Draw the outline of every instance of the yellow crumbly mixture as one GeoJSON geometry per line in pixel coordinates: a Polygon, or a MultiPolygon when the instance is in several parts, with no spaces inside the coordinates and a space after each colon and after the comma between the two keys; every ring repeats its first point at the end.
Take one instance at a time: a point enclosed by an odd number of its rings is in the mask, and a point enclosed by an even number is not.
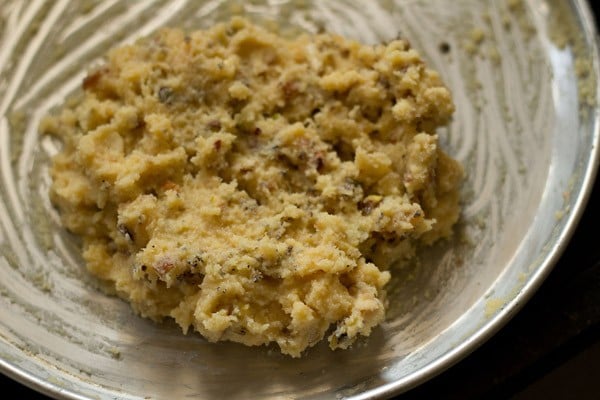
{"type": "Polygon", "coordinates": [[[60,211],[65,226],[83,239],[83,253],[89,272],[106,281],[143,316],[157,320],[172,316],[185,333],[192,327],[210,341],[229,340],[253,346],[276,342],[283,353],[296,357],[327,335],[331,348],[346,348],[383,321],[386,303],[384,287],[390,278],[389,265],[415,255],[415,246],[449,236],[459,214],[459,187],[463,168],[439,148],[435,129],[448,122],[454,109],[451,96],[436,72],[427,68],[417,52],[401,39],[385,45],[368,46],[330,34],[304,35],[290,41],[253,25],[244,19],[237,18],[208,30],[189,33],[165,28],[153,36],[110,51],[105,64],[85,77],[82,97],[42,123],[41,130],[60,137],[65,147],[53,160],[51,198],[60,211]]]}

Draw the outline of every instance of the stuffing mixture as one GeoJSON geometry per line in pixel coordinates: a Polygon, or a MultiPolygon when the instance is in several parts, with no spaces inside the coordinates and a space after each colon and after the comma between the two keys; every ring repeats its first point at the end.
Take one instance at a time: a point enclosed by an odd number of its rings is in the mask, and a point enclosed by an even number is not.
{"type": "Polygon", "coordinates": [[[454,108],[449,90],[409,44],[401,39],[370,47],[332,34],[307,35],[288,40],[238,17],[207,30],[187,33],[176,29],[164,29],[150,37],[110,51],[104,63],[83,79],[81,96],[42,121],[41,131],[57,136],[64,143],[61,152],[53,159],[51,198],[59,210],[66,228],[82,238],[84,259],[90,272],[110,284],[140,315],[156,320],[172,317],[186,334],[192,328],[210,341],[228,340],[251,346],[275,342],[283,353],[296,357],[326,337],[332,349],[349,347],[359,336],[366,336],[384,320],[386,305],[385,287],[390,278],[390,265],[415,256],[415,248],[449,236],[459,215],[459,187],[463,173],[462,166],[439,148],[436,128],[448,123],[454,108]]]}

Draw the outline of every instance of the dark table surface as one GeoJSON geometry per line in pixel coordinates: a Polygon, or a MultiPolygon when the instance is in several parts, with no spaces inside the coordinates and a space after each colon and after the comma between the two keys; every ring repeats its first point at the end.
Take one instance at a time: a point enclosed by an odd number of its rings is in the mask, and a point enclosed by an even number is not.
{"type": "MultiPolygon", "coordinates": [[[[600,399],[600,244],[595,230],[600,224],[600,179],[597,179],[584,214],[567,248],[549,276],[533,297],[513,319],[487,342],[464,359],[438,376],[399,397],[401,399],[517,399],[600,399]]],[[[48,398],[0,374],[0,387],[16,399],[44,399],[48,398]]],[[[598,17],[600,5],[592,5],[598,17]]]]}

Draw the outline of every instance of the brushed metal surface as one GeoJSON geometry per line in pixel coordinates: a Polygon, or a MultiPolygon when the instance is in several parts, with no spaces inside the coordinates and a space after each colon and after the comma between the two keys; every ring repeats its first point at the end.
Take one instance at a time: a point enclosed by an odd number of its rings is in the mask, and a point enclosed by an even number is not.
{"type": "Polygon", "coordinates": [[[107,398],[332,398],[368,399],[386,397],[406,390],[435,375],[466,355],[501,327],[533,294],[562,252],[583,210],[598,164],[598,57],[595,26],[585,0],[557,0],[501,1],[459,0],[449,7],[447,0],[384,0],[376,2],[267,0],[246,2],[220,0],[135,2],[131,1],[72,2],[62,1],[6,1],[0,10],[0,371],[51,396],[70,399],[107,398]],[[200,29],[238,12],[268,25],[276,20],[284,34],[325,29],[372,44],[401,34],[440,72],[452,91],[458,109],[449,129],[440,132],[443,146],[467,166],[462,219],[453,240],[422,251],[419,264],[393,271],[387,321],[368,338],[346,351],[331,352],[325,345],[310,349],[302,359],[290,359],[269,347],[249,348],[229,343],[212,344],[195,334],[183,336],[174,323],[156,324],[136,316],[125,302],[102,293],[81,262],[77,241],[60,227],[58,216],[48,200],[48,163],[60,144],[38,133],[39,120],[78,89],[88,67],[98,64],[107,48],[136,39],[166,25],[200,29]]]}

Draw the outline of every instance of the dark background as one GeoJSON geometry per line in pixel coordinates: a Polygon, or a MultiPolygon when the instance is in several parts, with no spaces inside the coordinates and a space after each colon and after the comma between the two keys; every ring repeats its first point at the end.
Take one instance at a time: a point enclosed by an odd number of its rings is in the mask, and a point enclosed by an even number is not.
{"type": "MultiPolygon", "coordinates": [[[[542,286],[518,314],[492,338],[466,358],[437,377],[398,397],[403,400],[424,399],[554,399],[600,399],[600,243],[595,229],[600,226],[600,217],[597,206],[600,202],[600,179],[597,179],[585,212],[569,245],[560,260],[542,286]]],[[[50,399],[0,374],[0,386],[5,393],[12,393],[12,398],[37,399],[50,399]]],[[[592,5],[598,19],[600,5],[592,5]]]]}

